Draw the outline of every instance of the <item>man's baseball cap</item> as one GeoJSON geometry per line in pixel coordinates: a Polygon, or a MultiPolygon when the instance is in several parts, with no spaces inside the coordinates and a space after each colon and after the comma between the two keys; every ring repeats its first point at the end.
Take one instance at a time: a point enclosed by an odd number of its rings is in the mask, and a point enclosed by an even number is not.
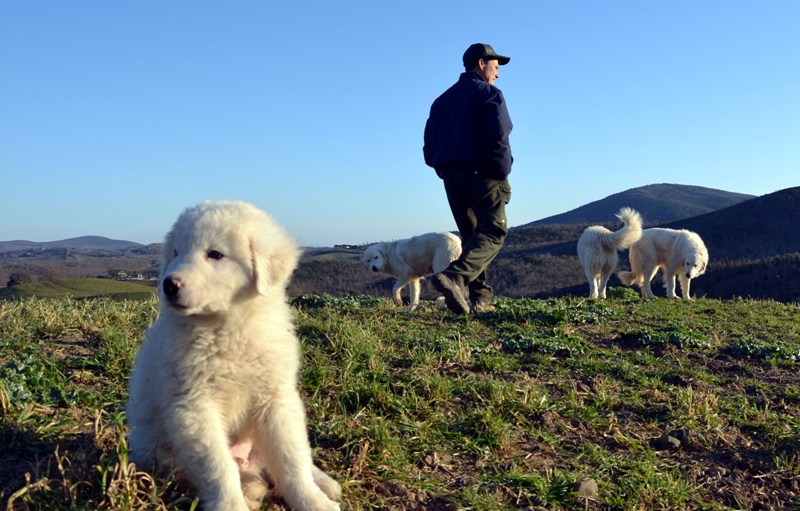
{"type": "Polygon", "coordinates": [[[510,57],[498,55],[489,44],[475,43],[468,47],[464,54],[462,59],[465,67],[471,67],[475,65],[479,59],[490,60],[498,60],[499,65],[505,65],[510,61],[510,57]]]}

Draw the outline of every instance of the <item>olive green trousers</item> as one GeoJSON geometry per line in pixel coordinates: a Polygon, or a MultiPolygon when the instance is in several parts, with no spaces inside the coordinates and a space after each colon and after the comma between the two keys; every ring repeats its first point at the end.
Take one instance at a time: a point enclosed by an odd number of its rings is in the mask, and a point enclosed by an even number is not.
{"type": "Polygon", "coordinates": [[[444,173],[443,179],[449,205],[462,239],[462,256],[452,263],[442,272],[468,289],[470,300],[474,303],[482,302],[489,303],[493,296],[493,290],[486,280],[486,270],[502,248],[508,229],[505,207],[510,200],[511,188],[507,179],[485,179],[472,172],[463,172],[452,171],[444,173]]]}

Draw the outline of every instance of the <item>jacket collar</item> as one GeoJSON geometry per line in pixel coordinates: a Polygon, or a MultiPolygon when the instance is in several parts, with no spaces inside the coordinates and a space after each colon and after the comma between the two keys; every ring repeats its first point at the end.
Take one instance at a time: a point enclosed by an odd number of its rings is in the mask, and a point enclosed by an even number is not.
{"type": "Polygon", "coordinates": [[[459,79],[461,80],[465,80],[469,79],[472,80],[476,80],[486,82],[488,83],[485,78],[481,75],[477,73],[470,71],[468,71],[461,74],[459,79]]]}

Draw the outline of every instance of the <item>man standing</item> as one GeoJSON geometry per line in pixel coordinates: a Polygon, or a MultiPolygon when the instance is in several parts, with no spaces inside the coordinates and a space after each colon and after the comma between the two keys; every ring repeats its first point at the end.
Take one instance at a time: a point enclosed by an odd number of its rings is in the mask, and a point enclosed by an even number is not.
{"type": "Polygon", "coordinates": [[[485,270],[500,251],[507,233],[505,206],[510,201],[511,189],[507,179],[513,162],[509,141],[512,125],[502,92],[492,84],[499,78],[498,68],[510,61],[509,57],[498,55],[489,44],[476,43],[470,46],[463,55],[464,71],[458,81],[433,102],[425,128],[423,153],[427,165],[433,167],[443,182],[450,207],[461,236],[463,249],[461,257],[432,279],[433,286],[442,294],[449,309],[459,315],[470,312],[470,301],[475,311],[491,310],[492,289],[486,281],[485,270]]]}

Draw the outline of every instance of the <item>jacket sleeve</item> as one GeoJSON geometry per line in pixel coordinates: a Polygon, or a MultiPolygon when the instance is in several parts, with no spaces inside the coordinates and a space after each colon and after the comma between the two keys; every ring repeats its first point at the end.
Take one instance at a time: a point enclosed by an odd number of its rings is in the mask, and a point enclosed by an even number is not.
{"type": "Polygon", "coordinates": [[[510,147],[509,136],[513,126],[507,110],[505,101],[501,91],[495,87],[491,87],[480,108],[480,123],[482,132],[480,137],[482,165],[491,176],[497,178],[506,178],[510,173],[513,162],[513,158],[510,147]]]}
{"type": "Polygon", "coordinates": [[[433,161],[431,153],[431,121],[430,116],[425,125],[423,141],[423,150],[424,160],[427,166],[433,167],[433,161]]]}

